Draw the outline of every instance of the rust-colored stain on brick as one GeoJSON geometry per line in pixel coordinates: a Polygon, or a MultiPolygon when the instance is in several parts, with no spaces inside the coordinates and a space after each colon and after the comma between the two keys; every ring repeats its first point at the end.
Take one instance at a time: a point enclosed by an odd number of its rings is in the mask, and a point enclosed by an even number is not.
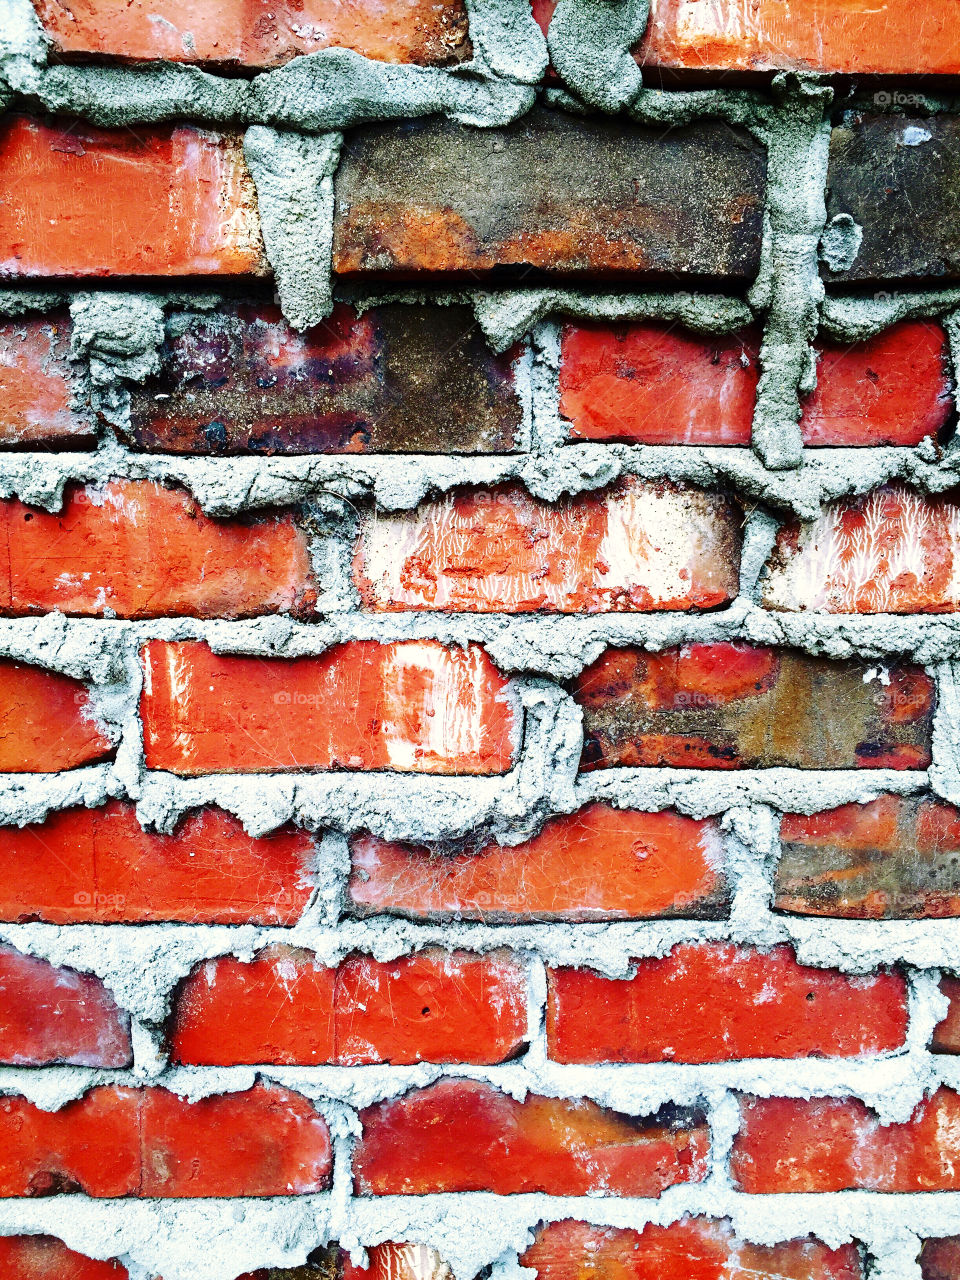
{"type": "Polygon", "coordinates": [[[343,769],[456,774],[499,774],[512,766],[515,717],[506,695],[507,682],[480,647],[448,648],[433,640],[380,644],[370,640],[338,644],[320,657],[288,660],[215,655],[203,642],[171,643],[155,639],[143,651],[145,681],[141,704],[147,766],[186,775],[233,771],[260,772],[343,769]]]}
{"type": "Polygon", "coordinates": [[[335,967],[325,967],[314,953],[276,945],[247,962],[229,956],[205,962],[183,984],[174,1007],[170,1044],[174,1062],[205,1065],[268,1064],[289,1065],[332,1064],[350,1066],[387,1062],[404,1066],[418,1062],[495,1063],[517,1055],[525,1045],[527,1029],[526,977],[521,963],[508,953],[481,956],[462,952],[427,951],[384,963],[367,956],[355,956],[335,967]]]}
{"type": "Polygon", "coordinates": [[[107,758],[113,753],[119,734],[98,723],[93,701],[85,685],[80,681],[53,671],[2,659],[0,663],[0,773],[56,772],[107,758]]]}
{"type": "Polygon", "coordinates": [[[858,919],[906,919],[960,916],[960,811],[933,796],[900,796],[889,794],[865,804],[850,804],[812,815],[784,814],[781,823],[782,852],[774,877],[774,909],[797,914],[858,919]]]}
{"type": "Polygon", "coordinates": [[[588,612],[706,609],[726,604],[738,594],[739,578],[741,508],[725,498],[688,487],[629,479],[610,490],[583,494],[552,505],[531,498],[521,486],[455,493],[422,505],[415,513],[375,514],[364,522],[354,561],[354,579],[366,607],[383,611],[410,609],[489,612],[557,611],[588,612]]]}
{"type": "Polygon", "coordinates": [[[18,922],[37,920],[58,924],[181,921],[185,923],[291,925],[297,921],[310,899],[316,850],[308,833],[286,826],[259,837],[248,836],[238,818],[210,807],[189,813],[171,835],[143,830],[132,804],[114,800],[99,809],[70,808],[51,813],[45,821],[20,827],[0,827],[0,920],[18,922]]]}
{"type": "Polygon", "coordinates": [[[365,1195],[412,1194],[482,1190],[504,1195],[536,1191],[559,1195],[591,1195],[655,1196],[676,1183],[701,1181],[706,1177],[709,1134],[702,1114],[689,1109],[667,1108],[656,1117],[638,1118],[607,1110],[586,1099],[554,1099],[528,1094],[522,1103],[482,1082],[449,1079],[399,1098],[376,1104],[359,1113],[364,1130],[354,1155],[355,1192],[365,1195]]]}
{"type": "Polygon", "coordinates": [[[529,920],[591,921],[653,917],[716,918],[730,905],[720,832],[712,820],[696,820],[670,811],[647,813],[620,809],[596,802],[574,814],[550,819],[538,836],[513,847],[490,843],[475,851],[445,855],[364,835],[351,841],[350,905],[355,914],[368,915],[384,912],[413,919],[443,920],[462,919],[499,923],[529,920]]]}
{"type": "Polygon", "coordinates": [[[0,446],[27,448],[50,446],[87,447],[95,441],[95,432],[90,408],[86,405],[79,365],[70,361],[70,322],[66,313],[53,313],[42,317],[33,316],[0,322],[0,446]]]}
{"type": "Polygon", "coordinates": [[[0,278],[144,276],[266,275],[254,186],[244,161],[240,134],[223,135],[189,126],[140,126],[136,129],[101,129],[68,118],[54,123],[14,114],[0,122],[0,278]]]}
{"type": "Polygon", "coordinates": [[[128,1280],[128,1270],[115,1260],[100,1261],[71,1250],[55,1237],[42,1235],[0,1236],[0,1272],[9,1280],[128,1280]]]}
{"type": "Polygon", "coordinates": [[[291,329],[275,306],[245,304],[221,307],[216,313],[176,313],[168,320],[160,374],[131,391],[130,443],[141,449],[189,454],[409,453],[510,452],[523,418],[510,352],[496,357],[488,349],[469,306],[383,305],[359,313],[338,303],[327,321],[300,334],[291,329]]]}
{"type": "Polygon", "coordinates": [[[34,7],[56,52],[69,55],[91,54],[126,60],[162,59],[175,62],[207,62],[269,67],[328,47],[346,47],[372,59],[398,63],[443,64],[459,62],[470,56],[467,12],[463,0],[278,0],[267,7],[244,0],[218,0],[199,4],[192,0],[33,0],[34,7]]]}
{"type": "Polygon", "coordinates": [[[873,668],[860,661],[837,661],[739,643],[694,644],[654,654],[631,648],[609,649],[575,682],[574,694],[584,713],[583,770],[619,765],[707,768],[878,768],[923,769],[929,766],[934,699],[934,683],[922,669],[905,663],[873,668]]]}
{"type": "Polygon", "coordinates": [[[440,272],[488,272],[495,268],[521,273],[530,268],[553,273],[670,276],[681,273],[749,280],[758,270],[766,170],[765,152],[748,134],[724,124],[702,121],[696,129],[649,130],[628,124],[535,109],[504,129],[476,129],[441,119],[366,126],[348,134],[336,180],[334,268],[339,274],[400,276],[440,272]]]}

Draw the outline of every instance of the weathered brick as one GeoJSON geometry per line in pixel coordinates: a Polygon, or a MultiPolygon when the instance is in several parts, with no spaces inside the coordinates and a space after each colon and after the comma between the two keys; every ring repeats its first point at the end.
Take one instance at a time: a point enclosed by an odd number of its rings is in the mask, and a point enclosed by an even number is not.
{"type": "Polygon", "coordinates": [[[947,1013],[934,1029],[931,1042],[931,1050],[936,1053],[955,1054],[960,1053],[960,979],[954,976],[945,975],[940,978],[939,988],[941,993],[949,1002],[947,1013]]]}
{"type": "Polygon", "coordinates": [[[947,424],[953,410],[952,384],[948,370],[948,347],[945,333],[941,325],[925,320],[902,322],[863,342],[852,344],[817,340],[817,388],[804,399],[800,425],[806,446],[864,446],[879,445],[914,446],[927,437],[936,436],[947,424]]]}
{"type": "Polygon", "coordinates": [[[7,947],[0,947],[0,1063],[37,1066],[58,1062],[91,1067],[126,1067],[132,1063],[129,1016],[116,1005],[113,995],[96,976],[56,967],[44,960],[25,955],[7,947]]]}
{"type": "Polygon", "coordinates": [[[960,1276],[960,1236],[929,1238],[923,1241],[919,1256],[920,1269],[922,1280],[958,1280],[960,1276]]]}
{"type": "Polygon", "coordinates": [[[668,916],[715,918],[727,910],[730,899],[719,829],[714,821],[689,818],[673,812],[643,813],[596,803],[573,814],[549,820],[539,835],[514,847],[491,843],[476,851],[445,855],[364,835],[351,841],[350,904],[354,914],[390,913],[416,919],[465,919],[497,924],[534,919],[584,921],[668,916]]]}
{"type": "Polygon", "coordinates": [[[334,768],[451,774],[494,774],[506,772],[512,764],[515,718],[506,694],[507,683],[478,646],[450,649],[432,640],[391,643],[356,641],[337,645],[320,657],[289,660],[215,655],[204,643],[152,641],[143,650],[145,681],[141,704],[147,767],[188,775],[229,771],[262,772],[334,768]]]}
{"type": "Polygon", "coordinates": [[[0,1097],[0,1196],[36,1196],[79,1191],[97,1198],[134,1197],[276,1196],[321,1191],[330,1183],[331,1149],[327,1125],[304,1098],[282,1087],[257,1085],[243,1092],[209,1097],[190,1103],[161,1088],[98,1087],[53,1113],[42,1111],[22,1097],[0,1097]]]}
{"type": "Polygon", "coordinates": [[[76,121],[49,122],[12,114],[0,122],[0,277],[204,276],[266,273],[253,183],[244,163],[240,135],[221,135],[186,126],[104,130],[76,121]]]}
{"type": "Polygon", "coordinates": [[[960,1095],[942,1087],[917,1107],[907,1123],[880,1125],[875,1114],[856,1098],[772,1099],[748,1098],[741,1103],[742,1124],[732,1150],[731,1169],[736,1187],[749,1193],[834,1191],[855,1188],[885,1192],[905,1192],[960,1189],[960,1095]]]}
{"type": "Polygon", "coordinates": [[[534,499],[520,486],[458,492],[421,505],[415,512],[376,513],[365,521],[354,559],[354,580],[367,607],[382,611],[413,609],[492,612],[556,611],[583,612],[675,610],[718,607],[736,597],[739,587],[741,509],[727,498],[664,482],[646,482],[630,478],[610,490],[579,495],[552,505],[534,499]]]}
{"type": "Polygon", "coordinates": [[[682,445],[749,445],[757,385],[760,335],[755,331],[720,337],[699,335],[677,328],[651,322],[628,324],[565,325],[561,336],[560,413],[570,421],[571,439],[613,440],[647,444],[682,445]]]}
{"type": "Polygon", "coordinates": [[[112,756],[118,734],[97,723],[93,702],[85,685],[78,680],[37,667],[0,658],[0,773],[56,772],[112,756]]]}
{"type": "Polygon", "coordinates": [[[934,693],[933,682],[920,667],[898,663],[867,680],[868,663],[811,658],[799,652],[729,643],[695,644],[654,654],[631,648],[609,649],[574,683],[575,700],[583,707],[585,740],[581,768],[590,769],[620,765],[713,768],[795,767],[800,768],[880,768],[923,769],[929,765],[934,693]]]}
{"type": "MultiPolygon", "coordinates": [[[[824,267],[826,278],[839,281],[875,281],[913,278],[939,280],[960,275],[960,117],[947,115],[918,116],[888,115],[878,117],[849,111],[832,135],[828,180],[828,216],[849,215],[862,230],[863,240],[850,268],[835,273],[824,267]]],[[[911,32],[919,15],[910,13],[911,32]]],[[[912,36],[904,48],[912,49],[912,36]]]]}
{"type": "Polygon", "coordinates": [[[69,319],[65,313],[56,312],[42,317],[33,316],[0,322],[0,446],[20,448],[67,446],[74,448],[88,447],[96,440],[91,411],[86,403],[78,365],[69,361],[69,319]]]}
{"type": "Polygon", "coordinates": [[[317,599],[307,537],[289,514],[219,521],[205,515],[189,493],[153,482],[114,481],[104,487],[71,487],[59,513],[42,512],[13,499],[0,503],[0,545],[4,570],[0,577],[0,612],[18,615],[57,610],[67,614],[137,618],[177,615],[241,617],[270,612],[305,613],[317,599]]]}
{"type": "Polygon", "coordinates": [[[633,979],[610,979],[587,969],[550,969],[547,1020],[549,1057],[564,1063],[680,1061],[698,1063],[763,1057],[858,1056],[891,1051],[903,1045],[907,1026],[906,985],[902,976],[883,972],[866,978],[800,965],[789,947],[778,947],[767,953],[726,944],[678,944],[667,956],[638,961],[633,979]]]}
{"type": "Polygon", "coordinates": [[[585,1099],[555,1099],[530,1095],[521,1103],[483,1083],[465,1080],[445,1080],[428,1088],[369,1107],[360,1114],[364,1132],[354,1154],[355,1192],[376,1195],[488,1190],[503,1195],[537,1191],[561,1195],[599,1194],[656,1197],[669,1185],[703,1180],[707,1173],[708,1133],[702,1113],[668,1108],[656,1116],[640,1119],[605,1110],[585,1099]]]}
{"type": "Polygon", "coordinates": [[[699,122],[695,129],[650,130],[626,123],[535,109],[504,129],[478,129],[441,119],[366,126],[348,135],[336,181],[334,269],[342,275],[400,276],[451,271],[525,273],[531,269],[553,273],[671,277],[676,273],[743,280],[758,271],[766,161],[762,148],[743,131],[718,122],[699,122]]]}
{"type": "Polygon", "coordinates": [[[929,796],[902,797],[891,793],[865,804],[851,804],[813,815],[785,814],[781,822],[782,853],[774,876],[774,909],[799,914],[860,919],[910,919],[960,915],[960,811],[929,796]]]}
{"type": "Polygon", "coordinates": [[[432,951],[381,963],[368,956],[356,956],[335,967],[324,967],[313,953],[276,945],[247,963],[230,956],[205,962],[182,985],[174,1009],[171,1036],[173,1059],[182,1063],[220,1065],[269,1063],[279,1065],[325,1063],[347,1066],[386,1062],[403,1065],[419,1062],[497,1063],[516,1055],[525,1043],[527,1030],[526,983],[523,966],[507,953],[489,956],[432,951]]]}
{"type": "Polygon", "coordinates": [[[453,1273],[434,1248],[423,1244],[387,1242],[366,1247],[367,1264],[362,1266],[353,1262],[349,1253],[338,1245],[329,1245],[313,1251],[304,1266],[285,1269],[270,1268],[244,1274],[236,1280],[454,1280],[453,1273]]]}
{"type": "Polygon", "coordinates": [[[55,924],[172,921],[205,924],[251,923],[269,925],[293,925],[299,918],[311,897],[316,849],[309,834],[288,826],[261,837],[248,836],[238,818],[212,807],[189,814],[172,835],[144,831],[132,805],[113,800],[101,809],[72,808],[53,813],[43,822],[20,827],[0,827],[0,919],[10,921],[44,920],[55,924]]]}
{"type": "Polygon", "coordinates": [[[128,1280],[128,1270],[116,1260],[100,1261],[71,1250],[56,1237],[42,1235],[0,1236],[0,1271],[6,1280],[128,1280]]]}
{"type": "Polygon", "coordinates": [[[334,46],[350,48],[370,58],[390,62],[428,64],[456,63],[470,56],[467,13],[463,0],[387,0],[372,7],[358,0],[282,0],[266,9],[237,0],[218,0],[218,4],[197,6],[190,0],[70,0],[69,6],[58,0],[33,0],[34,7],[57,54],[98,55],[127,60],[159,60],[251,66],[273,66],[303,54],[334,46]]]}
{"type": "Polygon", "coordinates": [[[567,1219],[543,1225],[520,1260],[523,1267],[535,1269],[539,1280],[581,1280],[585,1277],[615,1277],[619,1280],[862,1280],[863,1272],[857,1247],[850,1243],[833,1250],[811,1236],[772,1245],[756,1245],[736,1237],[728,1221],[686,1216],[666,1226],[648,1224],[642,1231],[599,1226],[567,1219]]]}
{"type": "Polygon", "coordinates": [[[301,334],[290,329],[275,306],[240,304],[209,313],[179,313],[168,319],[160,374],[131,391],[130,442],[139,449],[192,454],[293,454],[319,452],[488,453],[512,451],[524,415],[511,363],[517,352],[495,357],[489,350],[468,306],[383,305],[362,312],[338,303],[328,321],[301,334]]]}

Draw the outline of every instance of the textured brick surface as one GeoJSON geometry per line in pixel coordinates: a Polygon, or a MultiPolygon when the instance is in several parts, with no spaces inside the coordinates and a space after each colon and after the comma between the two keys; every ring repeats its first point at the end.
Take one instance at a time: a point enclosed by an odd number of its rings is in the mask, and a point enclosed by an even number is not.
{"type": "Polygon", "coordinates": [[[948,1002],[947,1012],[935,1028],[931,1042],[932,1052],[953,1054],[960,1053],[960,978],[946,975],[940,978],[939,989],[948,1002]]]}
{"type": "Polygon", "coordinates": [[[13,114],[0,121],[0,277],[195,276],[265,274],[254,187],[244,163],[240,135],[224,136],[189,126],[107,130],[68,120],[52,123],[13,114]]]}
{"type": "Polygon", "coordinates": [[[94,705],[86,686],[79,681],[42,668],[0,659],[0,772],[55,772],[107,758],[114,751],[115,735],[97,722],[94,705]]]}
{"type": "Polygon", "coordinates": [[[695,130],[652,131],[624,124],[535,110],[503,130],[474,129],[441,120],[370,126],[356,131],[347,141],[338,173],[334,247],[334,270],[345,275],[406,275],[420,273],[534,269],[552,273],[597,273],[660,276],[678,273],[748,280],[758,269],[765,174],[764,152],[748,135],[726,125],[704,122],[695,130]],[[584,156],[590,156],[589,198],[584,200],[584,156]]]}
{"type": "Polygon", "coordinates": [[[415,919],[447,920],[460,918],[495,923],[529,919],[582,921],[667,916],[715,917],[730,903],[720,835],[715,824],[670,812],[640,813],[595,803],[570,816],[550,820],[537,837],[512,847],[491,843],[474,852],[437,856],[424,849],[363,836],[353,839],[349,892],[353,911],[365,915],[383,911],[415,919]]]}
{"type": "Polygon", "coordinates": [[[378,610],[421,609],[488,612],[554,611],[583,612],[674,610],[715,607],[729,602],[738,593],[741,510],[724,498],[690,488],[630,480],[609,491],[581,495],[553,506],[534,500],[520,487],[457,494],[421,506],[415,513],[377,514],[365,523],[354,561],[354,578],[365,605],[378,610]]]}
{"type": "Polygon", "coordinates": [[[69,319],[65,313],[56,312],[45,317],[32,316],[0,323],[0,445],[19,448],[50,447],[84,447],[93,443],[95,434],[91,413],[87,404],[79,367],[69,360],[69,319]]]}
{"type": "Polygon", "coordinates": [[[434,1191],[489,1190],[504,1194],[538,1191],[561,1195],[604,1194],[655,1196],[676,1183],[702,1180],[706,1175],[709,1134],[697,1113],[680,1111],[644,1120],[605,1110],[590,1101],[544,1098],[530,1094],[522,1103],[484,1084],[465,1080],[449,1080],[362,1111],[363,1135],[354,1155],[355,1188],[359,1194],[421,1194],[434,1191]]]}
{"type": "Polygon", "coordinates": [[[960,1237],[949,1236],[924,1240],[919,1255],[919,1261],[922,1280],[956,1280],[960,1273],[960,1237]]]}
{"type": "Polygon", "coordinates": [[[187,775],[228,771],[267,772],[297,769],[390,769],[403,772],[483,774],[506,772],[512,763],[514,716],[505,694],[506,682],[480,648],[448,649],[433,641],[386,644],[358,641],[336,646],[321,657],[286,661],[215,655],[204,643],[153,641],[143,651],[145,682],[141,704],[147,766],[187,775]]]}
{"type": "Polygon", "coordinates": [[[51,1236],[0,1236],[0,1265],[6,1280],[128,1280],[128,1270],[115,1260],[99,1261],[69,1249],[58,1239],[51,1236]]]}
{"type": "Polygon", "coordinates": [[[889,666],[883,682],[877,674],[865,680],[869,668],[861,663],[814,658],[792,651],[723,643],[697,644],[653,654],[630,648],[608,650],[575,682],[574,695],[584,711],[583,768],[656,765],[705,768],[791,767],[804,768],[925,768],[929,762],[934,691],[931,679],[919,668],[907,665],[889,666]]]}
{"type": "Polygon", "coordinates": [[[275,306],[242,304],[210,313],[177,313],[168,321],[160,374],[132,391],[130,439],[137,448],[191,454],[265,454],[399,452],[409,453],[508,452],[513,448],[523,415],[510,354],[494,357],[481,336],[470,307],[385,305],[362,312],[338,303],[328,321],[301,334],[290,329],[275,306]]]}

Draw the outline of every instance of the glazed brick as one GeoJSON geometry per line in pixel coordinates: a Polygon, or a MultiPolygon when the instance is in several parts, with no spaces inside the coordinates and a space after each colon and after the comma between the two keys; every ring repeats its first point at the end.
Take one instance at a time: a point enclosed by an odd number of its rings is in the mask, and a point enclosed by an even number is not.
{"type": "Polygon", "coordinates": [[[239,820],[219,809],[207,808],[189,814],[171,835],[148,832],[141,827],[133,805],[112,800],[101,809],[72,808],[53,813],[42,823],[0,828],[0,920],[17,922],[37,920],[58,924],[180,921],[197,924],[235,924],[292,925],[299,919],[312,894],[316,850],[311,836],[293,827],[284,827],[259,838],[248,836],[239,820]]]}
{"type": "Polygon", "coordinates": [[[868,664],[810,657],[798,652],[734,643],[694,644],[654,654],[631,648],[609,649],[574,682],[574,698],[583,708],[585,736],[581,768],[587,770],[621,765],[711,768],[880,768],[923,769],[929,766],[934,693],[933,682],[920,667],[895,663],[867,680],[868,664]]]}
{"type": "Polygon", "coordinates": [[[350,910],[357,915],[390,914],[423,920],[475,920],[493,924],[533,920],[588,921],[659,917],[718,918],[729,908],[730,895],[719,828],[713,820],[696,820],[673,812],[643,813],[596,802],[571,815],[551,819],[537,836],[514,847],[491,843],[475,851],[445,855],[433,855],[429,850],[362,835],[351,841],[350,910]]]}
{"type": "Polygon", "coordinates": [[[934,1053],[955,1054],[960,1053],[960,979],[954,976],[945,975],[940,978],[939,988],[942,995],[946,997],[949,1003],[947,1013],[934,1029],[930,1047],[934,1053]]]}
{"type": "Polygon", "coordinates": [[[728,1221],[686,1216],[666,1226],[648,1224],[642,1231],[599,1226],[567,1219],[541,1226],[531,1247],[521,1256],[520,1265],[537,1271],[538,1280],[581,1280],[585,1276],[616,1277],[620,1280],[830,1280],[862,1280],[863,1271],[857,1246],[849,1243],[832,1250],[811,1236],[772,1245],[756,1245],[736,1237],[728,1221]]]}
{"type": "MultiPolygon", "coordinates": [[[[960,186],[960,117],[944,115],[910,117],[901,115],[873,116],[850,112],[832,133],[827,189],[828,216],[849,215],[863,230],[863,239],[854,262],[846,271],[832,272],[824,266],[824,273],[829,280],[862,282],[913,278],[940,281],[960,276],[960,205],[956,193],[960,186]]],[[[911,30],[918,15],[910,13],[911,30]]]]}
{"type": "Polygon", "coordinates": [[[76,121],[51,123],[13,114],[0,122],[0,278],[139,276],[228,276],[266,273],[253,183],[244,163],[240,135],[221,135],[187,126],[105,130],[76,121]]]}
{"type": "Polygon", "coordinates": [[[236,618],[274,612],[306,613],[317,597],[307,537],[288,514],[220,521],[206,516],[188,493],[152,482],[113,481],[101,489],[70,487],[60,513],[32,509],[16,499],[0,502],[0,536],[5,574],[0,576],[0,612],[17,615],[57,611],[75,615],[144,618],[177,615],[236,618]]]}
{"type": "Polygon", "coordinates": [[[500,1194],[539,1192],[560,1195],[604,1195],[655,1196],[676,1183],[702,1181],[707,1174],[708,1132],[702,1113],[672,1109],[641,1119],[606,1110],[585,1099],[552,1099],[529,1094],[522,1103],[480,1082],[448,1079],[422,1090],[369,1107],[359,1114],[364,1130],[354,1155],[355,1192],[362,1195],[415,1194],[485,1190],[500,1194]]]}
{"type": "Polygon", "coordinates": [[[883,972],[866,978],[800,965],[788,946],[764,952],[723,944],[679,944],[665,957],[638,961],[634,978],[613,980],[586,969],[550,969],[547,1020],[548,1053],[552,1059],[565,1063],[678,1061],[696,1063],[728,1061],[744,1058],[854,1057],[891,1051],[903,1046],[907,1024],[906,985],[902,976],[883,972]]]}
{"type": "Polygon", "coordinates": [[[55,1237],[42,1235],[0,1236],[0,1271],[6,1280],[128,1280],[128,1270],[116,1260],[99,1261],[72,1250],[55,1237]]]}
{"type": "Polygon", "coordinates": [[[817,340],[817,386],[804,400],[800,423],[804,442],[808,447],[889,445],[913,446],[945,429],[953,411],[952,383],[949,373],[947,340],[943,327],[927,320],[902,322],[863,342],[852,344],[817,340]]]}
{"type": "Polygon", "coordinates": [[[526,981],[523,966],[507,953],[483,956],[460,952],[430,951],[383,963],[368,956],[356,956],[335,967],[325,967],[312,952],[276,945],[247,962],[228,956],[204,962],[181,987],[174,1008],[170,1038],[174,1062],[211,1065],[259,1064],[292,1065],[322,1063],[351,1066],[388,1062],[405,1066],[419,1062],[496,1063],[514,1056],[524,1047],[527,1030],[526,981]]]}
{"type": "Polygon", "coordinates": [[[752,278],[758,270],[766,163],[763,149],[743,131],[712,121],[700,121],[696,128],[649,130],[626,123],[535,109],[504,129],[478,129],[441,119],[362,127],[347,136],[335,184],[334,269],[343,276],[405,276],[441,272],[556,273],[660,278],[676,273],[741,280],[752,278]]]}
{"type": "Polygon", "coordinates": [[[766,570],[762,604],[774,610],[831,613],[904,613],[953,612],[960,608],[960,576],[953,566],[960,566],[960,505],[955,494],[926,497],[898,485],[887,485],[866,494],[828,505],[813,522],[789,521],[782,526],[766,570]]]}
{"type": "Polygon", "coordinates": [[[383,305],[362,312],[338,303],[327,321],[300,334],[290,329],[275,306],[239,304],[210,313],[178,313],[168,319],[160,375],[131,390],[129,442],[136,448],[188,454],[413,453],[491,453],[512,451],[524,415],[512,365],[518,351],[492,355],[468,306],[383,305]]]}
{"type": "Polygon", "coordinates": [[[919,1256],[920,1271],[922,1280],[957,1280],[960,1275],[960,1236],[930,1238],[923,1241],[919,1256]]]}
{"type": "Polygon", "coordinates": [[[515,718],[506,693],[507,680],[496,671],[484,651],[476,646],[452,649],[430,640],[382,644],[372,641],[353,641],[335,646],[320,657],[287,660],[215,655],[204,643],[151,641],[143,650],[145,680],[141,706],[147,767],[187,775],[221,772],[276,772],[303,769],[388,770],[437,774],[496,774],[506,772],[512,764],[515,718]]]}
{"type": "Polygon", "coordinates": [[[114,753],[117,734],[97,722],[93,702],[85,685],[79,680],[37,667],[0,658],[0,771],[13,773],[56,772],[108,758],[114,753]]]}
{"type": "Polygon", "coordinates": [[[736,1187],[749,1193],[792,1192],[823,1192],[857,1188],[882,1192],[910,1192],[960,1189],[960,1095],[942,1087],[917,1107],[907,1123],[880,1125],[875,1114],[856,1098],[774,1099],[747,1098],[741,1105],[741,1128],[732,1150],[731,1169],[736,1187]]]}
{"type": "Polygon", "coordinates": [[[865,804],[851,804],[813,815],[785,814],[781,822],[782,852],[774,876],[774,909],[797,914],[858,919],[912,919],[960,916],[960,811],[930,796],[901,797],[890,793],[865,804]]]}
{"type": "Polygon", "coordinates": [[[521,486],[458,492],[421,505],[415,512],[376,513],[365,521],[354,559],[354,580],[365,606],[378,611],[413,609],[488,612],[593,612],[709,609],[728,603],[738,595],[742,510],[726,498],[683,486],[629,479],[606,491],[590,492],[551,505],[532,498],[521,486]]]}
{"type": "Polygon", "coordinates": [[[40,317],[32,316],[0,322],[0,446],[15,448],[57,447],[86,448],[95,442],[95,431],[90,410],[87,404],[78,365],[70,362],[69,319],[65,312],[40,317]]]}
{"type": "Polygon", "coordinates": [[[436,64],[456,63],[470,56],[467,13],[463,0],[388,0],[371,8],[360,0],[287,0],[264,9],[237,0],[222,0],[215,6],[198,6],[189,0],[71,0],[69,7],[58,0],[32,0],[55,53],[63,55],[94,55],[126,60],[152,60],[268,67],[329,47],[347,47],[369,58],[396,63],[436,64]]]}
{"type": "Polygon", "coordinates": [[[704,336],[672,326],[647,322],[631,324],[565,325],[561,333],[560,412],[570,423],[570,438],[661,445],[749,445],[759,371],[760,334],[753,330],[728,336],[704,336]]]}
{"type": "Polygon", "coordinates": [[[280,1087],[257,1085],[244,1092],[208,1097],[192,1103],[160,1088],[98,1087],[55,1112],[44,1112],[21,1097],[0,1097],[0,1196],[36,1196],[79,1191],[96,1198],[157,1197],[266,1196],[312,1193],[328,1187],[331,1168],[331,1147],[327,1125],[303,1097],[280,1087]]]}
{"type": "Polygon", "coordinates": [[[57,966],[0,945],[0,1063],[35,1066],[57,1063],[91,1067],[121,1068],[132,1064],[129,1016],[117,1006],[112,994],[96,976],[57,966]]]}

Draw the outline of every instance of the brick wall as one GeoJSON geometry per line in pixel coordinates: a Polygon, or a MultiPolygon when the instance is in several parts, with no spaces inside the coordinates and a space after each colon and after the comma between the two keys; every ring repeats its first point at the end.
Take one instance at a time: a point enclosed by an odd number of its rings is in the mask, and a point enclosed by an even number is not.
{"type": "Polygon", "coordinates": [[[0,1005],[0,1277],[4,1280],[755,1280],[960,1280],[960,451],[960,23],[951,0],[558,0],[280,0],[270,8],[227,0],[0,0],[0,1005]]]}

